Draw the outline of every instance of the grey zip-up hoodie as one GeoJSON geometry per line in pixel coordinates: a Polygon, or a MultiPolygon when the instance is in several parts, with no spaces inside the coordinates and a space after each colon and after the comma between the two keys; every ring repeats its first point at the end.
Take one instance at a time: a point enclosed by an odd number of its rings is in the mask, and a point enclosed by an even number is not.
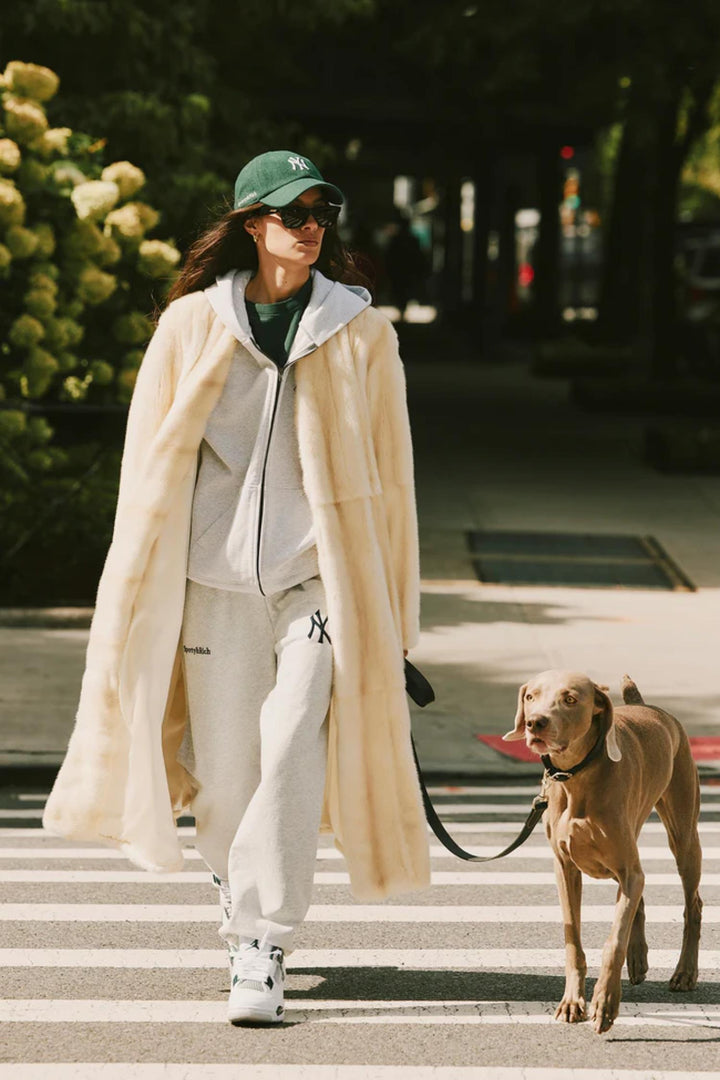
{"type": "Polygon", "coordinates": [[[311,511],[303,489],[294,413],[295,364],[323,344],[372,302],[366,289],[333,282],[314,269],[311,295],[301,319],[287,363],[282,370],[260,351],[252,337],[243,297],[251,271],[230,271],[204,292],[217,315],[239,342],[220,398],[209,418],[201,445],[193,506],[187,577],[213,587],[271,595],[314,576],[318,570],[311,511]]]}

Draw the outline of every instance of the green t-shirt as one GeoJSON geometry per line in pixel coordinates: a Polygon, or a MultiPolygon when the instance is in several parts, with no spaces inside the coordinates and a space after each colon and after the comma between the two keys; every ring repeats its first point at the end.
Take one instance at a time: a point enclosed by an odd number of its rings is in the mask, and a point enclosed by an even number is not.
{"type": "Polygon", "coordinates": [[[309,300],[312,289],[312,275],[298,292],[284,300],[273,303],[261,304],[245,300],[250,325],[255,342],[263,353],[274,361],[280,369],[287,361],[300,320],[309,300]]]}

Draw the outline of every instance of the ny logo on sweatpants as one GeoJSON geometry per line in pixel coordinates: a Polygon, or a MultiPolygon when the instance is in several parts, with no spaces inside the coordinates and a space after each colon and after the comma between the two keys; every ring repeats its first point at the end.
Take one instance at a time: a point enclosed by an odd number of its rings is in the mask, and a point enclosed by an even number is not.
{"type": "Polygon", "coordinates": [[[315,630],[319,630],[318,643],[325,641],[332,642],[326,630],[328,616],[323,620],[319,609],[311,616],[310,629],[307,637],[312,640],[315,630]]]}

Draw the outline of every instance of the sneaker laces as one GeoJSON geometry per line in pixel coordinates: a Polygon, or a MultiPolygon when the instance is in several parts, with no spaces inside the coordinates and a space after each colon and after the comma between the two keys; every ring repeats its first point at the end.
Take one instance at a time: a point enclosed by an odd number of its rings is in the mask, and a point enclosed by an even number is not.
{"type": "Polygon", "coordinates": [[[234,961],[235,969],[232,981],[233,986],[240,982],[248,989],[260,992],[273,989],[274,983],[273,972],[275,964],[279,965],[281,974],[283,974],[283,950],[279,946],[275,946],[267,942],[267,930],[262,939],[242,943],[235,954],[234,961]]]}

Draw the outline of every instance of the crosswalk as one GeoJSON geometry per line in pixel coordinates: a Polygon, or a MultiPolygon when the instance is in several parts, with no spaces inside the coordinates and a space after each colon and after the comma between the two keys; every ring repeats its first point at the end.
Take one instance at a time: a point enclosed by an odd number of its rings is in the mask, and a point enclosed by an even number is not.
{"type": "MultiPolygon", "coordinates": [[[[226,1023],[227,963],[219,937],[216,893],[194,847],[192,821],[179,823],[186,861],[182,871],[155,875],[132,868],[117,850],[60,841],[40,828],[43,792],[19,791],[2,799],[0,830],[0,967],[2,971],[0,1080],[83,1080],[87,1077],[131,1080],[399,1080],[687,1080],[720,1076],[716,1042],[720,1036],[720,784],[703,783],[701,825],[704,914],[699,987],[692,994],[671,994],[666,986],[679,952],[682,929],[682,890],[661,823],[654,814],[641,834],[650,968],[647,982],[635,988],[624,982],[620,1016],[609,1036],[597,1037],[589,1024],[562,1026],[552,1018],[563,987],[563,932],[550,851],[540,829],[518,852],[486,867],[462,864],[432,840],[433,885],[428,891],[373,905],[353,904],[341,855],[323,838],[318,849],[313,902],[289,962],[286,1023],[276,1030],[236,1029],[226,1023]]],[[[495,854],[517,834],[537,788],[531,785],[456,785],[431,788],[437,808],[455,836],[479,854],[495,854]]],[[[592,983],[612,918],[616,887],[610,882],[584,878],[583,937],[592,983]]]]}

